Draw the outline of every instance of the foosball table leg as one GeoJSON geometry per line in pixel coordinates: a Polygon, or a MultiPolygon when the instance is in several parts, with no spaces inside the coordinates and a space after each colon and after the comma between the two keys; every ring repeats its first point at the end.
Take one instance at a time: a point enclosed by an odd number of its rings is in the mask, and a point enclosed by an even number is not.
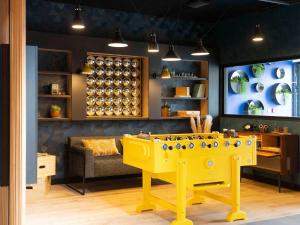
{"type": "Polygon", "coordinates": [[[205,200],[201,194],[201,192],[199,191],[193,191],[193,193],[192,197],[188,200],[188,204],[191,205],[202,204],[206,201],[205,200]]]}
{"type": "Polygon", "coordinates": [[[193,225],[192,221],[187,219],[186,217],[186,213],[187,199],[186,200],[187,192],[187,161],[183,160],[179,160],[178,162],[176,174],[176,220],[175,220],[170,224],[173,225],[193,225]]]}
{"type": "Polygon", "coordinates": [[[244,212],[240,210],[240,160],[239,156],[233,156],[232,161],[232,165],[231,184],[231,201],[232,209],[230,213],[229,213],[227,217],[227,221],[231,222],[237,220],[242,220],[247,218],[247,214],[244,212]]]}
{"type": "Polygon", "coordinates": [[[136,209],[137,212],[140,212],[147,211],[155,209],[155,205],[151,203],[150,199],[151,193],[151,173],[147,172],[148,171],[143,170],[142,174],[143,190],[143,201],[136,209]]]}

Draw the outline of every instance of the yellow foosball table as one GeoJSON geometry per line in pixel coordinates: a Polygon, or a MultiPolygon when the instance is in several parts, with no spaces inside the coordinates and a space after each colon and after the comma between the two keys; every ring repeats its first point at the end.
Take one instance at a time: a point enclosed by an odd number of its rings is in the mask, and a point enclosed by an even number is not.
{"type": "Polygon", "coordinates": [[[138,212],[146,211],[155,209],[155,205],[159,205],[176,213],[176,220],[172,221],[172,225],[193,225],[192,221],[186,218],[186,209],[187,205],[200,204],[204,202],[204,197],[208,197],[230,205],[232,208],[227,217],[227,221],[232,221],[246,219],[246,213],[240,210],[240,166],[256,165],[256,136],[232,138],[224,138],[222,134],[216,133],[198,134],[184,134],[150,135],[146,138],[140,138],[137,136],[125,136],[123,139],[123,163],[139,168],[143,170],[143,201],[137,208],[138,212]],[[159,179],[167,182],[176,185],[176,204],[171,203],[151,194],[151,178],[159,179]],[[216,188],[231,188],[231,197],[226,197],[208,191],[216,188]],[[192,197],[188,200],[187,195],[188,191],[192,191],[192,197]]]}

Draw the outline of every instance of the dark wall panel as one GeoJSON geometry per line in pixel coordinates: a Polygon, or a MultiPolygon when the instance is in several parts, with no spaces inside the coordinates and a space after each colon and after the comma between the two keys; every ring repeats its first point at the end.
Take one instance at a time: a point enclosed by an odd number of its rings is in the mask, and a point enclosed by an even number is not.
{"type": "Polygon", "coordinates": [[[9,132],[10,134],[9,125],[10,122],[9,117],[9,111],[10,107],[9,102],[10,98],[9,97],[10,93],[9,84],[9,45],[0,45],[0,84],[1,88],[0,93],[0,106],[1,104],[0,111],[0,186],[9,186],[9,132]]]}

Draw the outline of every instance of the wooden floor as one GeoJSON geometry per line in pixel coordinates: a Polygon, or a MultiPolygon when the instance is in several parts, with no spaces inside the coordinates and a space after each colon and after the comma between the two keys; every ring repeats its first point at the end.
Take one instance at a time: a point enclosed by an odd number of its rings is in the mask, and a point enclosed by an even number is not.
{"type": "MultiPolygon", "coordinates": [[[[175,218],[175,214],[169,211],[159,207],[154,211],[146,212],[141,214],[135,213],[135,207],[141,200],[141,189],[137,187],[109,190],[89,193],[84,196],[79,195],[62,185],[54,185],[50,192],[45,198],[38,200],[27,202],[27,221],[26,225],[155,225],[167,225],[175,218]]],[[[300,192],[284,189],[282,194],[277,192],[277,187],[244,179],[241,186],[242,209],[247,212],[249,217],[247,221],[240,221],[232,223],[234,224],[244,224],[250,222],[282,217],[289,215],[300,214],[300,192]]],[[[206,224],[214,224],[218,225],[231,224],[224,221],[230,208],[223,204],[207,198],[206,204],[190,206],[187,211],[188,218],[192,220],[195,225],[206,224]]],[[[174,188],[172,185],[158,185],[153,187],[153,193],[163,197],[171,201],[175,201],[174,188]]],[[[106,181],[106,187],[108,182],[113,186],[118,185],[118,182],[125,183],[131,179],[118,181],[106,181]]],[[[219,189],[216,193],[228,195],[229,191],[219,189]]]]}

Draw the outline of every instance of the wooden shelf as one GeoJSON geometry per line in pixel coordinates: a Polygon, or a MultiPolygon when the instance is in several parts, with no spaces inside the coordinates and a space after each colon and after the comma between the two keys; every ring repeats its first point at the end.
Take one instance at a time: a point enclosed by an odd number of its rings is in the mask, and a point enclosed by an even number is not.
{"type": "Polygon", "coordinates": [[[190,117],[182,117],[176,116],[172,116],[170,117],[162,117],[159,119],[166,120],[183,120],[190,119],[190,117]]]}
{"type": "Polygon", "coordinates": [[[38,118],[39,121],[71,121],[71,118],[38,118]]]}
{"type": "Polygon", "coordinates": [[[203,77],[172,77],[169,79],[163,79],[160,77],[156,78],[157,79],[167,81],[174,80],[178,80],[193,81],[204,81],[208,80],[207,78],[203,77]]]}
{"type": "Polygon", "coordinates": [[[205,97],[202,98],[198,97],[161,97],[162,100],[207,100],[207,98],[205,97]]]}
{"type": "Polygon", "coordinates": [[[43,98],[71,98],[71,95],[58,95],[44,94],[39,94],[38,97],[43,98]]]}
{"type": "Polygon", "coordinates": [[[270,152],[269,151],[257,150],[257,155],[265,157],[275,157],[280,156],[280,153],[270,152]]]}
{"type": "Polygon", "coordinates": [[[87,115],[86,120],[149,120],[149,118],[147,117],[137,117],[127,116],[129,117],[123,116],[100,116],[102,117],[98,116],[88,116],[87,115]]]}
{"type": "Polygon", "coordinates": [[[58,75],[67,76],[71,75],[71,72],[54,71],[38,71],[38,74],[41,75],[58,75]]]}

